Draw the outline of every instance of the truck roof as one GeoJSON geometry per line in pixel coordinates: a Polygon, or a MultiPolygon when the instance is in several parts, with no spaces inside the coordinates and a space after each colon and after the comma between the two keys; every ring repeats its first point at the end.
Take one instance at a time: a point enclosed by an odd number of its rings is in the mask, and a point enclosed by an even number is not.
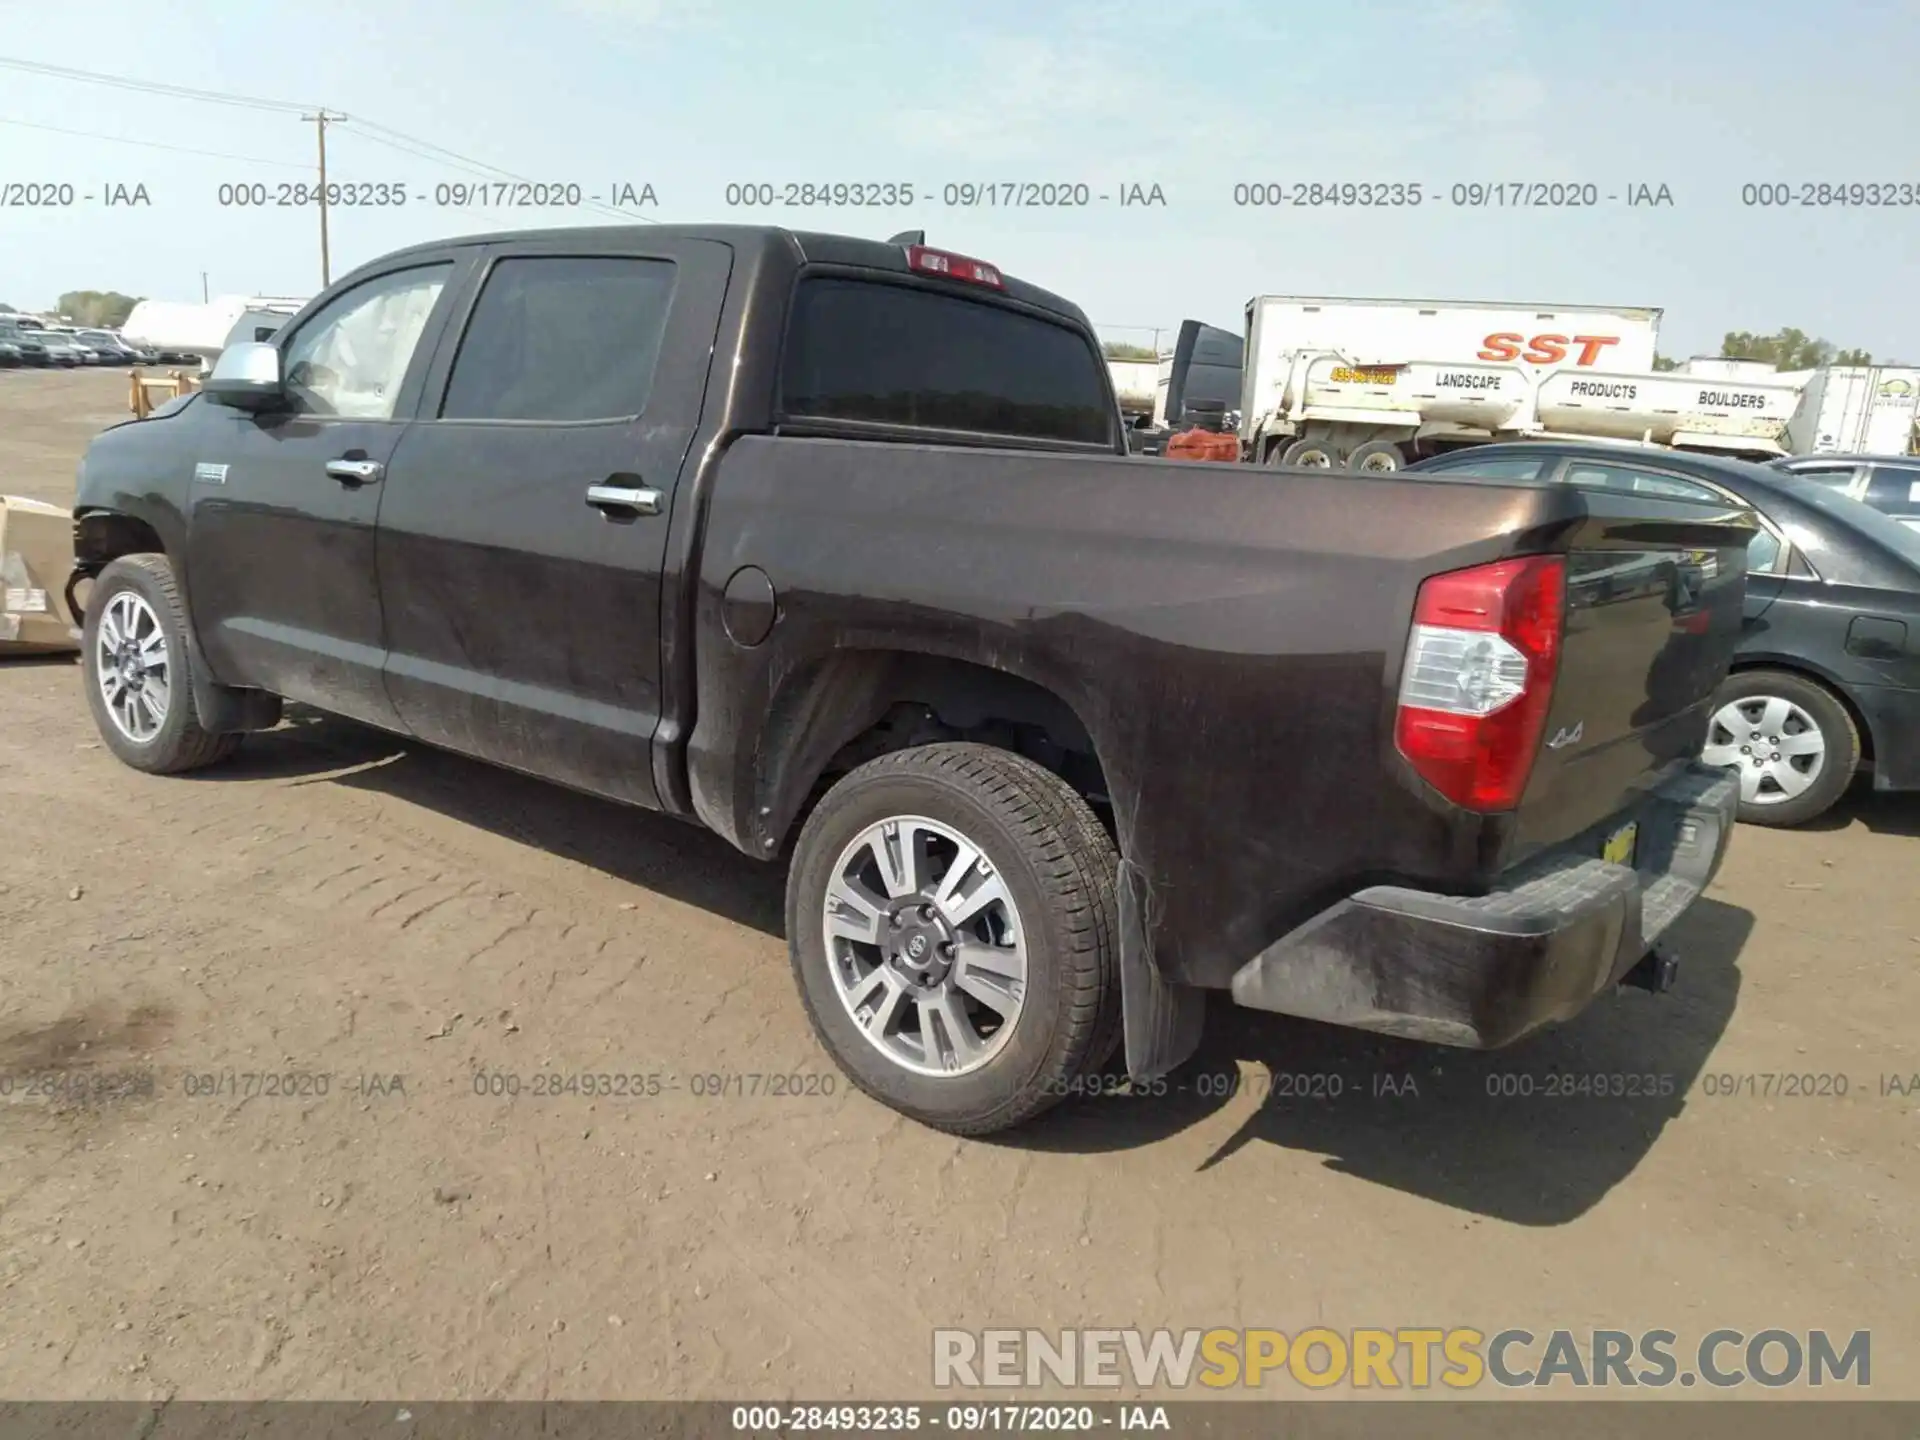
{"type": "MultiPolygon", "coordinates": [[[[849,265],[910,275],[904,245],[873,239],[771,226],[654,224],[623,226],[576,226],[492,232],[415,245],[377,257],[382,261],[400,255],[469,245],[590,238],[601,241],[669,238],[713,241],[729,245],[757,265],[785,253],[800,263],[849,265]]],[[[1010,275],[991,257],[973,256],[1000,269],[1006,296],[1091,329],[1083,310],[1063,297],[1010,275]]],[[[929,249],[945,248],[929,242],[929,249]]]]}

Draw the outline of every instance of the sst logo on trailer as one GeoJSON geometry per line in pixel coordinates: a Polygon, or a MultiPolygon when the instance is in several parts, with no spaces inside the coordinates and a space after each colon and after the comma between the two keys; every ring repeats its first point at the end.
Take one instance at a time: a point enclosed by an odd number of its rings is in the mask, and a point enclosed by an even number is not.
{"type": "Polygon", "coordinates": [[[1527,337],[1515,332],[1501,332],[1487,335],[1476,358],[1484,361],[1499,362],[1523,361],[1535,365],[1556,365],[1566,361],[1573,347],[1578,347],[1579,353],[1573,364],[1583,367],[1595,366],[1604,348],[1620,344],[1620,336],[1609,336],[1545,334],[1527,337]]]}

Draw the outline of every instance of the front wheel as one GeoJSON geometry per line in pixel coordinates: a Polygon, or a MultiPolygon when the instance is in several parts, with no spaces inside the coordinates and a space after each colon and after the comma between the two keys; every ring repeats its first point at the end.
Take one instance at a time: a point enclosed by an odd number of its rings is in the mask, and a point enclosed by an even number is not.
{"type": "Polygon", "coordinates": [[[1742,791],[1737,815],[1741,822],[1778,827],[1798,826],[1826,811],[1840,798],[1853,776],[1860,758],[1859,732],[1844,705],[1831,691],[1814,681],[1786,671],[1755,670],[1732,674],[1717,692],[1702,759],[1706,764],[1737,769],[1742,791]]]}
{"type": "Polygon", "coordinates": [[[978,1135],[1013,1127],[1049,1108],[1110,1058],[1119,1040],[1116,851],[1084,800],[1055,775],[1021,756],[978,744],[941,742],[883,756],[849,773],[828,792],[801,831],[788,881],[786,917],[792,963],[804,1005],[819,1038],[854,1084],[878,1101],[950,1134],[978,1135]]]}
{"type": "Polygon", "coordinates": [[[149,773],[170,774],[201,768],[229,756],[241,741],[238,734],[211,734],[200,725],[193,701],[185,613],[169,561],[163,554],[136,554],[114,561],[99,575],[87,598],[81,648],[87,697],[101,739],[122,763],[149,773]]]}

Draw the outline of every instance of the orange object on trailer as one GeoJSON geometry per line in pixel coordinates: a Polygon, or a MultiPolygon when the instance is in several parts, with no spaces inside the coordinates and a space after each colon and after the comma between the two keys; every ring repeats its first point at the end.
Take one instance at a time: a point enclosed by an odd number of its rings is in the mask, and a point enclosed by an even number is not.
{"type": "Polygon", "coordinates": [[[1237,433],[1223,433],[1196,426],[1169,438],[1164,454],[1169,458],[1231,463],[1237,463],[1241,455],[1237,433]]]}

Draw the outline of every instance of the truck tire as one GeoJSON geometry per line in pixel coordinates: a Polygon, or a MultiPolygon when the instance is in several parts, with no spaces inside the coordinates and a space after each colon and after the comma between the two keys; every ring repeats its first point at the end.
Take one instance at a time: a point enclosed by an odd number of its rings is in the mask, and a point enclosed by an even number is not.
{"type": "Polygon", "coordinates": [[[191,690],[191,657],[187,643],[186,616],[169,560],[164,554],[144,553],[115,559],[97,578],[87,598],[81,648],[87,698],[103,743],[125,765],[152,774],[175,774],[204,767],[229,757],[241,742],[238,734],[211,734],[200,726],[191,690]]]}
{"type": "Polygon", "coordinates": [[[1358,446],[1347,457],[1347,467],[1352,470],[1379,473],[1396,471],[1405,465],[1406,461],[1398,443],[1388,440],[1373,440],[1358,446]]]}
{"type": "Polygon", "coordinates": [[[1736,768],[1741,776],[1739,822],[1788,828],[1803,824],[1828,810],[1844,794],[1858,766],[1861,748],[1857,727],[1844,704],[1824,685],[1788,670],[1755,669],[1731,674],[1716,694],[1702,758],[1706,764],[1736,768]]]}
{"type": "Polygon", "coordinates": [[[1017,1126],[1047,1110],[1110,1059],[1120,1039],[1116,851],[1086,802],[1058,777],[1024,757],[977,743],[936,743],[881,756],[846,775],[824,796],[801,831],[787,882],[786,919],[791,959],[800,995],[816,1034],[854,1085],[881,1103],[948,1134],[980,1135],[1017,1126]]]}
{"type": "Polygon", "coordinates": [[[1282,466],[1292,466],[1312,468],[1339,468],[1341,461],[1340,453],[1325,441],[1302,439],[1294,442],[1279,454],[1277,463],[1282,466]]]}

